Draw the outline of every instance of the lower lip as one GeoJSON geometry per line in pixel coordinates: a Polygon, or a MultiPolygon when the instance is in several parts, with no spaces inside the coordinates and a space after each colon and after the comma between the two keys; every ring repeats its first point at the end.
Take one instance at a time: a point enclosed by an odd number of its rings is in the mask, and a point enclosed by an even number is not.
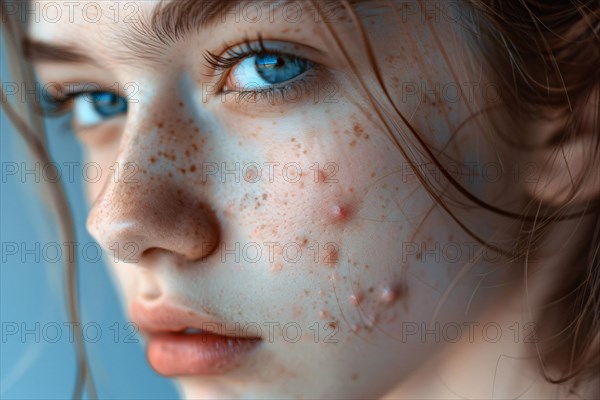
{"type": "Polygon", "coordinates": [[[250,352],[260,343],[260,339],[238,338],[206,333],[185,334],[181,333],[167,333],[152,335],[148,340],[147,356],[151,365],[159,374],[167,376],[204,375],[222,374],[237,367],[246,355],[250,352]]]}

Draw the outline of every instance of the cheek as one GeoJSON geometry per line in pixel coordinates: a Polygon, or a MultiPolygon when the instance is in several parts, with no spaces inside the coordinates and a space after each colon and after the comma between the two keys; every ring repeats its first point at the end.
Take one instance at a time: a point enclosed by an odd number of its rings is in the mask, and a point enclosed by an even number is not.
{"type": "Polygon", "coordinates": [[[307,256],[295,265],[281,258],[275,260],[268,270],[277,279],[282,279],[295,271],[304,275],[294,288],[286,282],[306,303],[314,305],[306,316],[315,320],[340,321],[343,313],[354,329],[369,329],[377,322],[393,321],[397,310],[408,307],[401,256],[398,252],[399,244],[410,231],[403,221],[408,210],[399,208],[417,203],[423,208],[425,204],[419,193],[415,194],[418,182],[401,182],[402,156],[390,144],[383,133],[374,124],[353,122],[353,117],[338,119],[349,121],[347,126],[330,122],[325,128],[309,129],[307,134],[298,134],[287,143],[267,149],[265,159],[284,165],[294,162],[301,166],[300,179],[283,179],[281,173],[275,173],[274,181],[263,187],[270,194],[255,215],[253,239],[297,244],[307,256]],[[307,151],[298,153],[298,146],[307,151]]]}

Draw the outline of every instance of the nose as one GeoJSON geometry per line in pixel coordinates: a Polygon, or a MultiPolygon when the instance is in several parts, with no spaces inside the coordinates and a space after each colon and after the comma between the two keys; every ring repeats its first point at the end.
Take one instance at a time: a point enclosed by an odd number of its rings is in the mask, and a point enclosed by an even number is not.
{"type": "Polygon", "coordinates": [[[184,175],[179,177],[176,171],[178,167],[172,159],[155,160],[142,149],[157,149],[160,142],[160,128],[155,128],[154,133],[125,131],[122,137],[121,150],[116,165],[122,168],[133,168],[135,172],[111,177],[91,209],[87,222],[87,228],[92,235],[115,261],[147,264],[152,254],[158,251],[170,253],[179,260],[183,258],[190,261],[202,259],[211,254],[219,243],[219,227],[215,213],[204,195],[207,187],[202,187],[203,192],[198,191],[198,185],[190,184],[184,175]]]}

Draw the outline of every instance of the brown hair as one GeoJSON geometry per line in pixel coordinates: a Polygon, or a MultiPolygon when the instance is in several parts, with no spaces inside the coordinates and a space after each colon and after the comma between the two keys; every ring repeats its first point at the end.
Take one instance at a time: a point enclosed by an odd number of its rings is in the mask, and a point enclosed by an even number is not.
{"type": "MultiPolygon", "coordinates": [[[[561,146],[587,133],[592,136],[586,164],[594,172],[600,167],[600,46],[600,4],[595,0],[561,1],[539,0],[491,1],[465,0],[459,2],[464,16],[461,22],[473,51],[487,67],[487,73],[501,88],[500,92],[505,119],[513,117],[512,128],[525,125],[535,119],[560,122],[555,134],[541,145],[533,146],[505,133],[507,127],[494,129],[508,145],[518,147],[522,150],[554,149],[558,156],[561,146]]],[[[597,195],[582,206],[569,204],[583,181],[582,173],[572,184],[574,189],[561,207],[539,204],[533,214],[517,213],[484,202],[465,189],[449,174],[407,119],[402,116],[386,88],[364,28],[352,7],[354,0],[344,0],[344,7],[357,26],[366,52],[389,105],[397,114],[390,117],[382,99],[371,98],[371,103],[383,121],[395,118],[401,121],[385,124],[400,151],[416,173],[420,174],[418,165],[400,145],[402,132],[397,126],[404,124],[435,165],[468,203],[482,207],[494,213],[520,221],[524,225],[517,247],[506,250],[485,242],[455,217],[425,175],[419,176],[420,181],[438,203],[469,233],[485,245],[513,259],[523,258],[526,276],[529,255],[551,227],[561,221],[587,218],[594,222],[586,227],[589,241],[576,248],[569,268],[564,268],[561,284],[548,299],[538,325],[545,328],[543,340],[537,348],[542,372],[547,381],[558,384],[566,383],[571,392],[591,378],[595,378],[600,366],[600,251],[600,199],[597,195]],[[560,376],[552,376],[551,371],[558,371],[560,376]]],[[[362,75],[357,73],[358,80],[362,81],[362,75]]]]}
{"type": "MultiPolygon", "coordinates": [[[[600,164],[599,110],[592,107],[592,118],[587,115],[590,104],[600,104],[600,40],[600,6],[596,0],[513,0],[464,0],[459,3],[468,16],[462,22],[473,51],[485,62],[488,72],[501,87],[502,103],[514,116],[515,124],[524,124],[535,117],[564,120],[554,136],[543,145],[550,147],[566,143],[579,135],[583,127],[589,125],[585,118],[592,120],[593,146],[588,164],[596,170],[600,164]]],[[[537,236],[541,237],[553,223],[571,218],[591,217],[596,220],[589,233],[590,241],[583,244],[572,261],[573,269],[566,270],[564,283],[548,301],[547,320],[553,322],[548,331],[556,332],[552,346],[540,347],[540,359],[544,375],[549,382],[571,384],[573,388],[591,377],[600,367],[600,277],[600,199],[595,198],[582,208],[574,209],[567,201],[563,207],[541,207],[532,215],[499,208],[476,197],[448,173],[422,137],[399,111],[386,88],[364,28],[356,14],[353,0],[341,0],[340,5],[356,24],[363,48],[377,77],[385,99],[377,99],[357,73],[373,107],[387,128],[388,132],[407,161],[414,163],[401,144],[399,125],[407,126],[412,138],[466,201],[495,213],[523,222],[530,230],[520,238],[527,244],[518,250],[493,248],[512,257],[527,255],[537,236]],[[544,366],[547,361],[562,370],[559,377],[552,376],[544,366]],[[561,319],[552,318],[560,310],[561,319]]],[[[35,155],[49,161],[40,122],[25,124],[24,118],[35,121],[35,115],[24,111],[21,118],[12,108],[2,92],[3,105],[35,155]]],[[[66,224],[63,228],[65,235],[73,235],[71,219],[66,209],[63,188],[53,184],[54,203],[66,224]]],[[[80,397],[84,379],[88,382],[91,394],[93,389],[82,344],[78,340],[79,372],[74,397],[80,397]]],[[[72,264],[66,266],[69,291],[68,298],[72,320],[78,321],[76,302],[76,267],[72,264]]],[[[414,167],[421,182],[433,197],[463,228],[481,241],[486,243],[454,216],[431,182],[414,167]]],[[[14,22],[3,25],[9,42],[18,43],[22,35],[21,26],[14,22]]],[[[353,68],[358,71],[333,28],[330,32],[353,68]]],[[[32,75],[22,63],[12,72],[22,71],[15,76],[31,80],[32,75]]],[[[13,64],[17,65],[22,60],[18,46],[12,46],[13,64]]],[[[518,139],[505,134],[502,138],[512,145],[520,146],[518,139]]],[[[323,4],[315,0],[313,6],[324,13],[323,4]]],[[[4,0],[2,10],[6,14],[4,0]]]]}

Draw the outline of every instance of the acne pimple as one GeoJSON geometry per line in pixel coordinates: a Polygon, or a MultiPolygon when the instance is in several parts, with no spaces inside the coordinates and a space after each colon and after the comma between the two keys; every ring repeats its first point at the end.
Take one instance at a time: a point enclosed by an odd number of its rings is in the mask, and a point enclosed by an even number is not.
{"type": "Polygon", "coordinates": [[[389,286],[386,286],[381,289],[379,299],[381,303],[386,304],[391,304],[395,302],[399,297],[399,291],[396,289],[389,286]]]}
{"type": "Polygon", "coordinates": [[[330,213],[331,217],[334,222],[343,222],[347,221],[350,215],[350,211],[348,207],[344,205],[338,204],[334,204],[330,209],[330,213]]]}
{"type": "Polygon", "coordinates": [[[355,306],[359,306],[363,299],[363,297],[361,293],[360,293],[355,293],[349,297],[350,303],[355,306]]]}

